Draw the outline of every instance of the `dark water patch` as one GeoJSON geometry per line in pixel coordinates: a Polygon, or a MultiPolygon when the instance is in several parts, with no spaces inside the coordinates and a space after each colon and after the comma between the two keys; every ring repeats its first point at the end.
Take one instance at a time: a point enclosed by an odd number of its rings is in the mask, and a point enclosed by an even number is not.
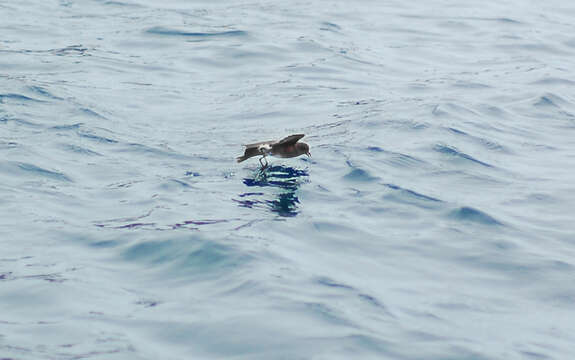
{"type": "Polygon", "coordinates": [[[212,219],[210,220],[189,220],[184,223],[198,225],[209,225],[228,222],[231,220],[227,219],[215,219],[217,220],[212,219]]]}
{"type": "MultiPolygon", "coordinates": [[[[133,186],[142,182],[142,180],[132,180],[130,181],[124,181],[110,184],[106,186],[107,188],[112,189],[120,189],[129,188],[133,186]]],[[[138,219],[149,215],[153,210],[149,210],[145,215],[137,217],[125,218],[123,218],[124,220],[117,219],[120,221],[132,221],[129,219],[138,219]]]]}
{"type": "Polygon", "coordinates": [[[178,223],[171,225],[172,230],[173,229],[179,229],[181,228],[196,229],[197,231],[198,227],[196,226],[211,225],[215,224],[226,223],[231,221],[234,219],[207,219],[205,220],[188,220],[178,223]]]}
{"type": "Polygon", "coordinates": [[[118,225],[113,225],[116,223],[123,222],[123,219],[114,219],[93,224],[100,228],[106,228],[120,230],[137,230],[141,229],[146,230],[161,231],[182,229],[191,230],[200,230],[200,226],[205,225],[211,225],[230,222],[239,219],[228,219],[206,220],[187,220],[170,224],[163,224],[155,222],[130,222],[126,224],[118,225]]]}
{"type": "Polygon", "coordinates": [[[258,170],[254,177],[244,178],[243,182],[246,186],[253,187],[277,187],[289,190],[294,190],[301,184],[302,180],[308,177],[309,175],[307,170],[296,169],[291,167],[279,166],[270,166],[262,171],[258,170]]]}
{"type": "Polygon", "coordinates": [[[167,36],[184,37],[202,39],[218,38],[237,37],[244,37],[248,35],[247,31],[237,30],[232,30],[216,32],[193,32],[171,28],[161,27],[157,26],[146,30],[145,32],[150,34],[167,36]]]}
{"type": "MultiPolygon", "coordinates": [[[[286,54],[279,49],[251,50],[246,50],[245,48],[233,47],[229,47],[219,49],[217,59],[220,60],[218,64],[228,67],[232,66],[236,69],[241,66],[251,67],[254,63],[277,63],[285,60],[286,54]]],[[[208,62],[210,58],[212,61],[216,59],[212,56],[200,60],[199,58],[194,59],[200,62],[208,62]]],[[[283,112],[277,112],[278,115],[283,112]]],[[[192,40],[197,42],[199,40],[192,40]]]]}
{"type": "Polygon", "coordinates": [[[98,143],[111,144],[117,144],[118,142],[119,141],[103,136],[94,134],[90,132],[86,131],[78,131],[77,133],[79,136],[98,143]]]}
{"type": "Polygon", "coordinates": [[[45,101],[41,100],[40,100],[23,95],[19,94],[9,93],[5,93],[7,94],[0,94],[0,103],[14,102],[19,103],[29,103],[27,102],[41,103],[45,101]]]}
{"type": "Polygon", "coordinates": [[[44,274],[28,275],[17,277],[15,278],[24,279],[41,280],[53,283],[62,283],[68,280],[64,278],[62,274],[58,273],[52,273],[50,274],[44,274]]]}
{"type": "Polygon", "coordinates": [[[20,146],[20,144],[16,142],[10,141],[5,142],[0,140],[0,150],[12,149],[16,148],[20,146]]]}
{"type": "MultiPolygon", "coordinates": [[[[523,22],[507,17],[486,17],[464,16],[458,16],[457,20],[475,21],[492,22],[514,25],[523,25],[523,22]]],[[[401,14],[400,17],[411,18],[426,20],[432,19],[439,20],[444,20],[451,21],[454,19],[448,15],[425,15],[405,14],[401,14]]]]}
{"type": "MultiPolygon", "coordinates": [[[[301,74],[302,78],[317,85],[306,89],[310,91],[314,90],[316,91],[322,89],[322,88],[334,90],[340,90],[345,89],[344,85],[353,84],[358,85],[359,81],[346,79],[339,77],[340,71],[339,69],[323,66],[319,66],[303,64],[299,64],[295,65],[290,65],[285,67],[285,71],[294,74],[301,74]]],[[[336,117],[340,114],[336,114],[334,116],[336,117]]],[[[366,114],[370,111],[366,110],[366,114]]],[[[339,115],[343,117],[344,115],[339,115]]]]}
{"type": "Polygon", "coordinates": [[[343,179],[347,181],[358,182],[372,182],[378,180],[378,178],[373,176],[367,171],[356,166],[352,164],[350,160],[346,161],[347,165],[353,169],[350,172],[343,176],[343,179]]]}
{"type": "MultiPolygon", "coordinates": [[[[140,222],[136,223],[132,223],[123,225],[113,226],[110,228],[117,229],[129,229],[148,228],[154,228],[156,227],[156,223],[143,223],[140,222]]],[[[102,225],[98,225],[96,226],[103,227],[102,225]]],[[[161,229],[155,228],[159,231],[161,229]]]]}
{"type": "Polygon", "coordinates": [[[297,210],[300,202],[298,198],[294,193],[288,192],[284,192],[277,195],[276,199],[266,201],[269,206],[271,211],[276,213],[280,216],[285,217],[292,217],[296,216],[299,212],[297,210]]]}
{"type": "Polygon", "coordinates": [[[370,295],[364,293],[360,293],[359,295],[358,293],[358,298],[367,303],[373,306],[383,310],[389,315],[393,317],[395,317],[387,308],[387,307],[376,298],[370,295]]]}
{"type": "Polygon", "coordinates": [[[161,302],[157,300],[147,299],[141,299],[135,302],[136,305],[140,305],[147,308],[154,307],[155,307],[161,304],[161,302]]]}
{"type": "Polygon", "coordinates": [[[274,194],[274,199],[265,199],[266,193],[250,191],[237,195],[242,199],[231,199],[241,207],[257,209],[258,208],[264,208],[284,217],[291,217],[295,216],[299,213],[298,209],[300,202],[296,192],[301,184],[307,182],[308,171],[282,166],[271,166],[265,169],[257,171],[253,177],[244,178],[243,183],[249,187],[267,187],[281,189],[278,193],[274,194]]]}
{"type": "Polygon", "coordinates": [[[176,179],[168,179],[168,181],[160,185],[160,188],[164,190],[169,191],[179,190],[183,188],[188,189],[193,187],[188,183],[184,181],[176,179]]]}
{"type": "Polygon", "coordinates": [[[549,93],[548,93],[541,96],[537,99],[535,100],[533,105],[537,107],[546,107],[561,108],[561,105],[565,105],[570,103],[557,95],[549,93]]]}
{"type": "Polygon", "coordinates": [[[80,44],[78,45],[73,45],[62,48],[52,49],[48,51],[57,56],[89,56],[88,51],[89,49],[80,44]]]}
{"type": "Polygon", "coordinates": [[[575,308],[575,291],[572,289],[560,289],[552,291],[550,294],[545,294],[539,297],[545,304],[551,305],[555,307],[561,307],[572,310],[575,308]]]}
{"type": "Polygon", "coordinates": [[[19,174],[24,175],[28,175],[55,180],[69,182],[73,182],[69,177],[62,173],[45,169],[37,166],[33,164],[20,162],[15,162],[7,161],[9,162],[0,163],[0,170],[13,175],[19,174]]]}
{"type": "MultiPolygon", "coordinates": [[[[263,199],[254,199],[253,194],[248,198],[239,200],[237,199],[231,199],[241,207],[253,209],[262,208],[267,209],[283,217],[294,217],[298,215],[299,199],[293,192],[282,192],[277,194],[275,199],[271,200],[263,199]]],[[[246,194],[241,194],[240,197],[247,196],[246,194]]]]}
{"type": "Polygon", "coordinates": [[[575,85],[575,81],[567,79],[554,77],[545,77],[543,78],[535,81],[530,83],[530,84],[535,85],[562,85],[573,86],[575,85]]]}
{"type": "Polygon", "coordinates": [[[3,273],[0,273],[0,281],[12,280],[14,279],[14,275],[13,277],[12,272],[7,272],[3,273]]]}
{"type": "Polygon", "coordinates": [[[405,307],[401,309],[403,313],[404,313],[419,320],[431,321],[438,322],[445,322],[445,320],[438,316],[428,311],[419,311],[412,308],[405,307]]]}
{"type": "Polygon", "coordinates": [[[264,195],[264,193],[262,192],[247,192],[249,193],[245,193],[238,195],[241,197],[249,196],[260,195],[264,195]]]}
{"type": "MultiPolygon", "coordinates": [[[[46,281],[52,283],[64,283],[67,279],[60,273],[37,274],[31,275],[18,275],[11,272],[6,272],[4,273],[0,273],[0,281],[26,280],[41,280],[46,281]]],[[[4,360],[1,357],[0,360],[4,360]]]]}
{"type": "Polygon", "coordinates": [[[107,119],[106,117],[100,114],[95,111],[88,108],[81,108],[79,109],[81,113],[89,116],[101,119],[107,119]]]}
{"type": "Polygon", "coordinates": [[[450,132],[457,135],[467,139],[472,140],[478,143],[486,148],[490,150],[502,152],[508,152],[506,148],[496,142],[479,137],[471,135],[461,130],[451,127],[445,128],[450,132]]]}
{"type": "Polygon", "coordinates": [[[127,8],[142,8],[143,6],[139,4],[134,3],[130,3],[119,1],[106,1],[102,4],[109,6],[113,6],[127,8]]]}
{"type": "MultiPolygon", "coordinates": [[[[231,199],[235,202],[241,207],[250,208],[250,209],[254,209],[262,207],[265,203],[265,201],[257,199],[249,198],[244,200],[231,199]]],[[[242,197],[243,193],[239,196],[242,197]]],[[[244,195],[247,196],[249,195],[244,195]]]]}
{"type": "Polygon", "coordinates": [[[539,193],[534,193],[529,195],[528,195],[527,199],[529,202],[533,201],[549,203],[557,203],[558,199],[555,197],[549,194],[539,193]]]}
{"type": "Polygon", "coordinates": [[[366,150],[379,153],[385,152],[385,150],[379,147],[375,146],[370,146],[366,148],[368,149],[366,150]]]}
{"type": "Polygon", "coordinates": [[[340,29],[341,31],[341,27],[338,25],[334,23],[328,22],[322,22],[320,28],[320,30],[327,31],[335,32],[339,32],[340,29]]]}
{"type": "Polygon", "coordinates": [[[337,107],[341,107],[358,106],[372,105],[380,107],[382,105],[386,103],[386,100],[374,98],[367,98],[369,99],[350,100],[342,101],[338,102],[337,107]]]}
{"type": "Polygon", "coordinates": [[[422,208],[430,209],[431,208],[436,208],[438,205],[443,203],[443,201],[408,189],[403,188],[399,186],[392,184],[385,184],[383,185],[390,189],[394,191],[383,196],[385,200],[397,202],[416,206],[422,208]]]}
{"type": "Polygon", "coordinates": [[[48,98],[54,100],[61,100],[63,99],[59,97],[54,95],[44,88],[39,86],[28,86],[28,89],[34,93],[46,98],[48,98]]]}
{"type": "Polygon", "coordinates": [[[391,158],[387,159],[386,162],[393,166],[398,167],[407,168],[420,167],[427,164],[425,161],[421,160],[410,155],[399,153],[391,152],[391,158]]]}
{"type": "Polygon", "coordinates": [[[339,288],[349,290],[354,290],[354,288],[350,286],[343,284],[335,282],[333,279],[325,277],[320,277],[316,279],[316,282],[321,285],[333,288],[339,288]]]}
{"type": "Polygon", "coordinates": [[[522,22],[517,20],[505,17],[501,17],[499,18],[487,19],[485,20],[499,22],[501,23],[518,25],[523,24],[522,22]]]}
{"type": "Polygon", "coordinates": [[[530,359],[541,360],[552,359],[551,357],[546,355],[542,353],[531,351],[518,351],[522,358],[526,358],[530,359]]]}
{"type": "Polygon", "coordinates": [[[459,135],[469,135],[465,132],[451,127],[448,127],[447,129],[452,132],[459,135]]]}
{"type": "Polygon", "coordinates": [[[117,246],[121,244],[121,242],[117,240],[103,240],[99,241],[95,241],[89,244],[90,246],[98,248],[112,248],[117,246]]]}
{"type": "Polygon", "coordinates": [[[0,117],[0,123],[5,123],[5,124],[9,123],[13,123],[19,126],[23,126],[33,128],[43,128],[43,126],[37,123],[35,123],[31,121],[15,117],[11,117],[3,116],[4,117],[0,117]]]}
{"type": "Polygon", "coordinates": [[[451,211],[448,216],[453,219],[461,221],[468,221],[492,226],[497,225],[504,225],[494,218],[487,214],[479,210],[475,209],[471,207],[461,207],[451,211]]]}
{"type": "Polygon", "coordinates": [[[451,156],[463,159],[486,167],[493,168],[493,166],[491,165],[476,159],[471,156],[459,151],[454,147],[449,146],[440,144],[434,146],[433,150],[440,153],[451,156]]]}
{"type": "Polygon", "coordinates": [[[216,241],[210,241],[202,239],[196,236],[179,239],[171,239],[148,241],[139,243],[131,246],[122,253],[122,257],[126,260],[139,263],[143,265],[147,268],[154,267],[165,269],[172,273],[183,274],[195,277],[200,277],[218,274],[246,264],[251,261],[251,256],[245,254],[230,246],[217,243],[216,241]]]}
{"type": "Polygon", "coordinates": [[[51,130],[56,130],[60,131],[77,130],[81,128],[84,124],[82,123],[74,123],[76,124],[59,125],[53,126],[48,129],[51,130]]]}
{"type": "Polygon", "coordinates": [[[81,146],[70,144],[62,144],[63,149],[67,151],[72,153],[90,156],[101,156],[103,155],[94,151],[93,151],[81,146]]]}
{"type": "Polygon", "coordinates": [[[440,200],[432,197],[417,193],[417,192],[403,188],[393,184],[383,184],[387,187],[394,190],[398,190],[406,193],[417,198],[419,198],[425,200],[436,202],[444,202],[440,200]]]}
{"type": "MultiPolygon", "coordinates": [[[[385,161],[391,164],[398,165],[404,167],[424,164],[426,162],[409,155],[404,154],[386,150],[378,146],[369,146],[365,149],[371,153],[380,154],[384,154],[390,156],[385,161]]],[[[347,165],[350,165],[349,161],[347,165]]]]}
{"type": "Polygon", "coordinates": [[[356,182],[371,182],[377,180],[377,178],[372,176],[365,170],[359,168],[355,168],[345,175],[343,177],[344,180],[356,182]]]}

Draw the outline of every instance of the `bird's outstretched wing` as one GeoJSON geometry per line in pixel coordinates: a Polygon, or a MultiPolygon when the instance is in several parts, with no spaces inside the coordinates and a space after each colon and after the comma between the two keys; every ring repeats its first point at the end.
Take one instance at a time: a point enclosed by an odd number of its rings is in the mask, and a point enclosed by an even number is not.
{"type": "Polygon", "coordinates": [[[287,145],[288,144],[294,144],[306,135],[304,134],[295,134],[286,137],[280,140],[277,144],[287,145]]]}
{"type": "Polygon", "coordinates": [[[256,147],[258,147],[265,144],[270,144],[270,145],[277,142],[275,141],[264,141],[255,143],[247,144],[242,145],[247,148],[256,147]]]}

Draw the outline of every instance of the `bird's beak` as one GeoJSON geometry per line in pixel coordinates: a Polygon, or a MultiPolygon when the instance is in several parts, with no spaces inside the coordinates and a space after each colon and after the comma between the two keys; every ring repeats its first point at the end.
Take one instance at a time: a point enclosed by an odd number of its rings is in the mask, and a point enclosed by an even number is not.
{"type": "Polygon", "coordinates": [[[309,152],[308,152],[305,154],[309,157],[311,157],[311,153],[309,152]]]}

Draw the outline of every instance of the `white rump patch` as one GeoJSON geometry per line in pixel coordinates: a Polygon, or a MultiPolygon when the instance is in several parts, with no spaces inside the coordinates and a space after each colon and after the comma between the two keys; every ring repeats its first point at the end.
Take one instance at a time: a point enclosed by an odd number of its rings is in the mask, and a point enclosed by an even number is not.
{"type": "Polygon", "coordinates": [[[271,149],[272,149],[271,144],[263,144],[258,147],[259,152],[263,154],[267,154],[270,153],[271,149]]]}

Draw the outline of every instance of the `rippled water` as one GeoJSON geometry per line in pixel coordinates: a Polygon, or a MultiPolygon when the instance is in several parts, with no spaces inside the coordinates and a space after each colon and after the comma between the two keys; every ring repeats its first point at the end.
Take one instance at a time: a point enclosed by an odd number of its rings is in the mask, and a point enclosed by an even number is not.
{"type": "Polygon", "coordinates": [[[0,358],[5,359],[563,359],[575,357],[575,99],[574,92],[575,5],[564,1],[529,2],[521,1],[321,1],[311,2],[183,1],[25,0],[0,2],[0,310],[0,358]],[[313,158],[277,159],[262,173],[256,159],[236,164],[244,143],[281,138],[292,133],[305,133],[313,158]]]}

